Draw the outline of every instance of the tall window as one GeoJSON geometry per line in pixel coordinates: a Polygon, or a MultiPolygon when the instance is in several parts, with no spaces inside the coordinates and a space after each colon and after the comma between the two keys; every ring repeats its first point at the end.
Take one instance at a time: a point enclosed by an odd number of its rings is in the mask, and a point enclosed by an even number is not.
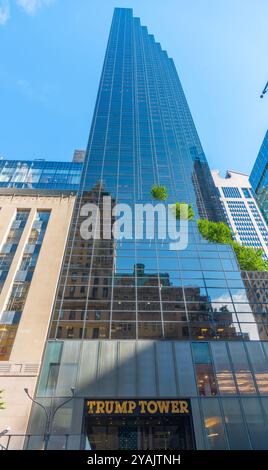
{"type": "Polygon", "coordinates": [[[6,279],[11,265],[18,245],[29,215],[29,210],[17,210],[16,215],[13,221],[8,234],[4,243],[1,248],[0,255],[0,294],[6,279]]]}
{"type": "Polygon", "coordinates": [[[50,214],[50,211],[37,211],[35,219],[26,245],[24,251],[20,265],[15,277],[10,296],[5,310],[1,316],[0,322],[2,326],[0,326],[0,360],[8,360],[12,349],[21,315],[24,307],[39,254],[47,226],[50,214]]]}
{"type": "Polygon", "coordinates": [[[199,395],[204,396],[212,396],[217,394],[216,377],[213,369],[212,360],[208,343],[201,343],[192,343],[193,358],[195,367],[196,378],[198,389],[199,395]]]}

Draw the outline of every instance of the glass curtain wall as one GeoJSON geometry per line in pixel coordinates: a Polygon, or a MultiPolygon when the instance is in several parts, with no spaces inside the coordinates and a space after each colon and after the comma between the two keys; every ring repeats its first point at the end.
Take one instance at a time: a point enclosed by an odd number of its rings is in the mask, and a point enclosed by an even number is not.
{"type": "Polygon", "coordinates": [[[86,240],[81,238],[80,227],[85,218],[80,214],[86,202],[95,202],[102,212],[103,197],[110,195],[114,203],[128,204],[133,211],[135,203],[156,203],[151,194],[152,185],[161,185],[166,188],[169,196],[166,203],[184,202],[192,204],[196,218],[203,217],[213,220],[223,219],[216,190],[173,61],[138,19],[133,17],[131,9],[116,9],[109,38],[82,176],[78,199],[75,209],[55,305],[50,338],[124,339],[188,339],[203,340],[234,339],[258,339],[260,330],[256,322],[265,322],[264,318],[257,319],[252,306],[258,303],[254,287],[250,291],[250,299],[242,279],[234,253],[228,245],[211,244],[201,239],[195,220],[189,222],[189,240],[187,248],[182,251],[170,251],[170,239],[146,238],[115,239],[86,240]]]}

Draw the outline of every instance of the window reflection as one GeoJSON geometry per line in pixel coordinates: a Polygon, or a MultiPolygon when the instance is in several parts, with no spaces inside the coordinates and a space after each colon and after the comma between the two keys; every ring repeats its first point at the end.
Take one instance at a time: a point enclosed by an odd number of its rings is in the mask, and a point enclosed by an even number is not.
{"type": "Polygon", "coordinates": [[[212,396],[217,394],[216,377],[213,368],[209,345],[208,343],[192,343],[193,359],[195,367],[196,378],[199,395],[204,396],[212,396]]]}
{"type": "Polygon", "coordinates": [[[260,342],[250,342],[252,343],[246,342],[246,349],[247,349],[254,374],[258,389],[260,394],[268,394],[268,364],[263,350],[260,342]]]}
{"type": "Polygon", "coordinates": [[[248,434],[243,418],[241,410],[239,401],[236,399],[229,399],[222,399],[222,405],[224,412],[225,421],[225,425],[227,429],[229,441],[230,449],[233,450],[251,450],[251,446],[249,440],[248,434]]]}
{"type": "Polygon", "coordinates": [[[218,343],[214,342],[211,343],[211,347],[213,359],[216,375],[219,392],[222,395],[229,395],[236,394],[237,392],[233,374],[232,369],[228,355],[226,345],[223,341],[218,343]]]}
{"type": "MultiPolygon", "coordinates": [[[[215,341],[228,340],[242,340],[267,339],[267,330],[264,316],[258,314],[251,293],[254,289],[250,286],[251,279],[244,280],[246,288],[242,289],[243,283],[240,272],[228,272],[227,278],[237,282],[238,288],[228,287],[222,270],[212,270],[213,262],[209,271],[191,270],[182,269],[181,259],[187,265],[187,261],[198,256],[199,249],[193,244],[178,256],[169,250],[167,243],[161,243],[156,240],[122,240],[117,242],[113,239],[101,240],[81,240],[80,227],[79,205],[74,211],[78,216],[78,223],[72,226],[63,266],[60,284],[55,305],[54,320],[58,320],[62,329],[51,330],[50,337],[66,330],[66,325],[60,322],[69,321],[70,332],[74,327],[74,337],[91,337],[87,329],[86,321],[94,322],[107,321],[107,329],[104,336],[111,338],[132,338],[135,333],[137,338],[158,338],[183,339],[190,338],[197,341],[211,340],[215,341]],[[85,322],[80,326],[72,324],[79,320],[81,311],[85,311],[85,322]],[[124,323],[139,323],[130,333],[124,323]],[[69,316],[69,311],[76,312],[69,316]],[[58,314],[59,308],[61,312],[60,318],[58,314]]],[[[83,193],[80,204],[102,201],[102,196],[109,194],[104,189],[103,182],[97,182],[92,190],[83,193]]],[[[210,261],[220,251],[223,257],[230,252],[217,246],[204,246],[200,251],[210,261]]],[[[69,333],[66,337],[71,338],[73,333],[69,333]]]]}
{"type": "Polygon", "coordinates": [[[221,414],[219,403],[217,399],[202,399],[201,401],[204,417],[204,423],[207,449],[212,450],[223,450],[228,449],[228,446],[221,414]]]}
{"type": "MultiPolygon", "coordinates": [[[[7,303],[4,310],[1,315],[1,323],[5,325],[1,328],[0,343],[0,359],[4,360],[8,360],[11,352],[20,320],[24,307],[37,261],[50,214],[50,211],[37,211],[27,243],[25,247],[19,268],[16,273],[15,277],[7,303]]],[[[14,247],[17,247],[22,233],[27,221],[29,210],[25,211],[18,211],[8,236],[10,244],[12,242],[14,247]]]]}
{"type": "Polygon", "coordinates": [[[132,322],[115,322],[112,324],[111,331],[112,339],[135,339],[136,337],[136,323],[132,322]]]}
{"type": "Polygon", "coordinates": [[[90,324],[91,323],[87,323],[85,330],[85,338],[88,339],[109,339],[109,323],[96,323],[98,322],[90,324]]]}
{"type": "Polygon", "coordinates": [[[20,210],[18,209],[15,216],[10,229],[4,242],[1,248],[0,255],[0,294],[6,279],[20,240],[28,218],[30,210],[20,210]]]}
{"type": "Polygon", "coordinates": [[[235,377],[238,389],[240,394],[252,394],[256,393],[256,391],[252,375],[250,368],[244,348],[243,343],[235,343],[229,342],[228,345],[235,373],[235,377]]]}
{"type": "Polygon", "coordinates": [[[38,188],[57,189],[78,189],[81,177],[82,167],[82,163],[72,162],[51,162],[39,160],[29,161],[16,161],[2,160],[0,163],[0,186],[8,188],[26,188],[33,189],[38,188]]]}
{"type": "Polygon", "coordinates": [[[267,424],[265,420],[265,416],[261,407],[260,402],[258,398],[242,398],[242,404],[250,436],[251,443],[254,450],[267,450],[268,433],[268,429],[267,424]]]}

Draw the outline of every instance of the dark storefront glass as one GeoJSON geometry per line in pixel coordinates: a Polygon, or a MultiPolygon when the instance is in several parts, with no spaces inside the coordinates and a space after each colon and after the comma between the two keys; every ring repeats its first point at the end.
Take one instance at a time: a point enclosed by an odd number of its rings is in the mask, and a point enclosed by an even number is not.
{"type": "Polygon", "coordinates": [[[85,449],[98,450],[112,450],[116,449],[121,450],[177,450],[175,449],[185,450],[194,448],[190,418],[180,418],[157,416],[159,417],[133,417],[135,418],[113,417],[97,418],[91,417],[86,420],[86,426],[85,449]]]}

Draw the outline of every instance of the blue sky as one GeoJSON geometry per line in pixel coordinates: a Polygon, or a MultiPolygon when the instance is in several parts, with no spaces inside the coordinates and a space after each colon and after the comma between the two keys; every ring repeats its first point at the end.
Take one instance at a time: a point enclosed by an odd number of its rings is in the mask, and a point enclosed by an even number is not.
{"type": "Polygon", "coordinates": [[[202,143],[211,168],[219,168],[223,175],[227,168],[245,172],[250,172],[268,125],[268,93],[263,101],[258,97],[268,78],[267,46],[268,42],[268,0],[43,0],[0,0],[0,104],[1,114],[0,137],[0,156],[11,159],[45,158],[49,160],[71,160],[74,148],[85,148],[87,140],[114,6],[133,7],[135,16],[140,16],[143,23],[174,59],[202,143]]]}

